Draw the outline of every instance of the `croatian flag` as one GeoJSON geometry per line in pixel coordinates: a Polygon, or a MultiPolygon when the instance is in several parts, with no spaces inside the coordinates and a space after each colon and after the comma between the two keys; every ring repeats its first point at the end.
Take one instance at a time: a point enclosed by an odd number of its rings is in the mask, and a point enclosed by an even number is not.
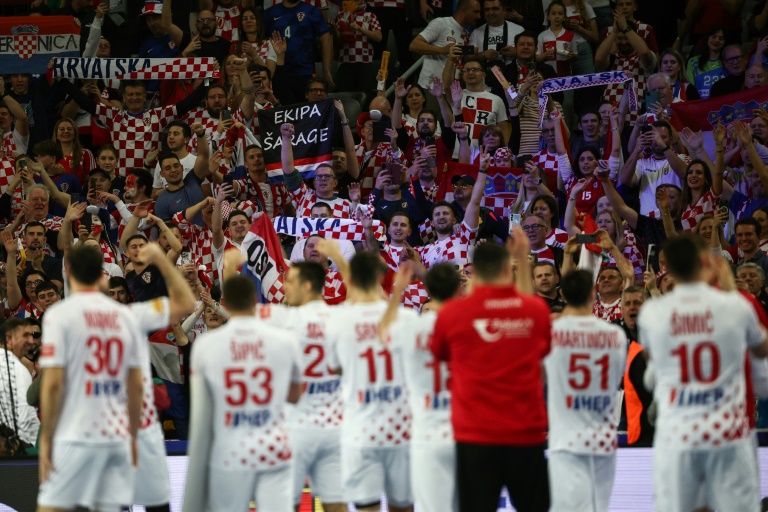
{"type": "Polygon", "coordinates": [[[79,57],[80,41],[80,28],[72,16],[30,16],[28,17],[0,17],[0,68],[6,74],[22,73],[37,74],[45,73],[49,62],[54,57],[79,57]]]}
{"type": "Polygon", "coordinates": [[[258,220],[254,221],[249,232],[244,239],[241,245],[241,251],[247,260],[242,267],[241,275],[249,277],[254,281],[259,292],[261,303],[281,303],[284,297],[283,288],[284,275],[288,268],[283,258],[280,241],[268,216],[262,215],[258,220]]]}

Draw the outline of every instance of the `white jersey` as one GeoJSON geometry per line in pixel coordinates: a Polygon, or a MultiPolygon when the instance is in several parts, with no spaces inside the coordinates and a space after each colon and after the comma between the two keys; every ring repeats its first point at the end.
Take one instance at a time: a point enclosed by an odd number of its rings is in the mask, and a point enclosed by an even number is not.
{"type": "Polygon", "coordinates": [[[428,311],[419,316],[416,310],[401,308],[395,321],[390,328],[391,346],[401,350],[410,406],[413,416],[412,441],[418,443],[453,442],[453,434],[450,416],[451,395],[448,386],[450,374],[447,363],[436,361],[429,348],[429,342],[433,332],[435,320],[437,316],[435,312],[428,311]]]}
{"type": "Polygon", "coordinates": [[[266,325],[253,317],[233,317],[223,326],[196,339],[191,358],[191,370],[194,375],[203,378],[212,398],[213,438],[209,461],[209,468],[227,470],[255,470],[274,469],[288,464],[292,456],[285,423],[285,406],[291,382],[299,382],[300,359],[296,337],[289,332],[266,325]]]}
{"type": "Polygon", "coordinates": [[[341,425],[342,411],[339,376],[331,372],[327,356],[329,348],[326,336],[328,321],[333,309],[322,300],[318,300],[299,307],[288,307],[280,305],[262,305],[258,312],[258,318],[270,324],[294,332],[298,337],[302,357],[301,361],[303,392],[299,402],[287,409],[288,424],[295,428],[336,428],[341,425]]]}
{"type": "Polygon", "coordinates": [[[355,447],[380,448],[400,447],[408,443],[410,436],[410,412],[408,407],[401,354],[397,347],[386,347],[378,340],[378,325],[388,305],[384,300],[371,303],[346,304],[332,307],[333,315],[328,324],[327,340],[331,346],[329,362],[332,368],[342,367],[342,400],[344,407],[342,426],[342,444],[355,447]]]}
{"type": "Polygon", "coordinates": [[[547,391],[549,426],[549,449],[589,455],[612,455],[617,447],[617,436],[614,420],[617,392],[623,379],[626,362],[627,342],[625,333],[620,327],[591,316],[562,316],[552,323],[552,350],[544,360],[548,386],[547,391]]]}
{"type": "Polygon", "coordinates": [[[159,420],[155,404],[154,387],[152,376],[148,336],[152,332],[167,328],[170,324],[170,307],[168,297],[163,297],[144,302],[139,302],[128,305],[142,335],[139,345],[139,356],[141,360],[143,375],[143,397],[140,429],[148,429],[159,420]]]}
{"type": "Polygon", "coordinates": [[[678,284],[672,292],[646,303],[639,314],[638,325],[641,339],[649,341],[647,345],[655,373],[655,388],[654,395],[658,408],[654,445],[678,451],[705,449],[723,446],[748,438],[750,432],[748,419],[745,413],[745,352],[747,348],[762,344],[763,333],[752,306],[736,292],[722,292],[702,283],[692,284],[678,284]]]}
{"type": "Polygon", "coordinates": [[[40,363],[43,368],[63,368],[65,373],[61,412],[54,436],[55,441],[67,441],[89,444],[116,443],[130,438],[127,408],[126,380],[129,369],[143,368],[138,345],[143,342],[130,309],[95,291],[78,293],[51,306],[43,317],[43,331],[40,363]]]}

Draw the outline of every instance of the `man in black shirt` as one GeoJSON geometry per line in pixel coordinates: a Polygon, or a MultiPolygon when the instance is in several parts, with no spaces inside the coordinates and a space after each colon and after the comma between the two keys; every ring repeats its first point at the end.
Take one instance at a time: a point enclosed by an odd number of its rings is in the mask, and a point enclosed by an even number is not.
{"type": "Polygon", "coordinates": [[[733,44],[725,47],[722,52],[722,56],[725,69],[728,75],[715,83],[712,87],[710,93],[710,97],[722,96],[739,91],[743,88],[746,65],[747,63],[741,46],[737,44],[733,44]]]}
{"type": "Polygon", "coordinates": [[[142,302],[168,295],[166,285],[161,273],[157,267],[141,261],[139,255],[141,248],[147,244],[147,240],[143,235],[137,234],[129,238],[126,243],[126,253],[133,267],[125,276],[130,292],[136,302],[142,302]]]}
{"type": "Polygon", "coordinates": [[[546,301],[552,313],[558,313],[562,311],[566,304],[560,295],[558,286],[559,282],[559,275],[554,265],[548,261],[539,261],[534,264],[532,269],[533,283],[535,293],[546,301]]]}
{"type": "Polygon", "coordinates": [[[200,50],[194,52],[201,57],[213,57],[217,59],[221,67],[224,68],[224,62],[229,53],[231,42],[223,38],[216,35],[217,24],[215,14],[208,10],[203,10],[198,13],[196,26],[200,37],[200,50]]]}

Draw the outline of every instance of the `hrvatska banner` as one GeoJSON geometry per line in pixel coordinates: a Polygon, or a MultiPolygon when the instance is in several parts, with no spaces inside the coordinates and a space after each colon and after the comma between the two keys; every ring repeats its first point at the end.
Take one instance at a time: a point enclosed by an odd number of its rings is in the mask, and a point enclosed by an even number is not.
{"type": "Polygon", "coordinates": [[[280,128],[283,123],[294,124],[293,145],[294,167],[306,178],[314,176],[314,170],[320,163],[332,163],[332,136],[335,112],[332,98],[317,102],[298,104],[271,109],[260,110],[258,114],[262,148],[267,171],[271,179],[282,174],[281,154],[282,144],[280,128]]]}

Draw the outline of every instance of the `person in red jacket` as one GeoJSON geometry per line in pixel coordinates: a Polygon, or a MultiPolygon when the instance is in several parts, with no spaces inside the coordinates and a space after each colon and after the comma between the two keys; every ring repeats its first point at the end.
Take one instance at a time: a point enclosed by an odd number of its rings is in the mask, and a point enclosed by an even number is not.
{"type": "MultiPolygon", "coordinates": [[[[516,286],[509,253],[499,244],[489,242],[476,247],[473,263],[476,284],[471,295],[445,303],[437,318],[431,347],[436,359],[450,362],[452,375],[452,422],[456,444],[459,505],[462,512],[496,512],[502,486],[506,486],[516,511],[545,512],[549,509],[549,489],[546,460],[544,454],[547,420],[542,377],[542,359],[550,352],[550,312],[545,300],[533,295],[524,295],[516,286]]],[[[516,262],[527,261],[527,243],[519,232],[520,241],[509,241],[516,262]]]]}

